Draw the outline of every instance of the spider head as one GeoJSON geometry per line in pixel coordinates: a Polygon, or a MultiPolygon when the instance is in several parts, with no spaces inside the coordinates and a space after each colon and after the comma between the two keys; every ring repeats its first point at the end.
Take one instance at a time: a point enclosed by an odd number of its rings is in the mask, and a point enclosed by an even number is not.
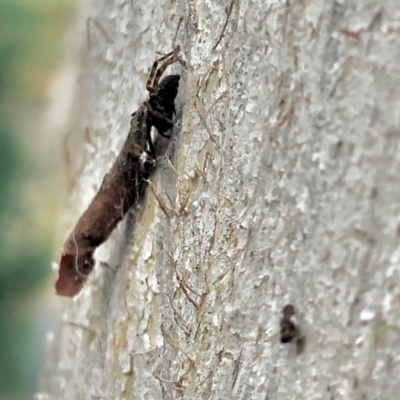
{"type": "Polygon", "coordinates": [[[161,99],[162,99],[163,102],[173,102],[177,96],[178,90],[179,85],[180,75],[169,75],[164,78],[163,78],[159,84],[156,92],[156,96],[161,99]]]}

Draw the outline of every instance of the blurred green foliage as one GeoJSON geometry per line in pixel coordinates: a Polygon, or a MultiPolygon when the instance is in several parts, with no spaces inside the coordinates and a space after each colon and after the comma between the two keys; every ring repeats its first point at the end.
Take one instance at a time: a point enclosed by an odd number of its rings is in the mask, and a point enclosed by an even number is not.
{"type": "Polygon", "coordinates": [[[72,0],[0,0],[0,199],[0,395],[0,399],[28,399],[34,390],[40,363],[40,346],[32,344],[33,336],[37,335],[37,312],[29,304],[50,271],[50,260],[52,249],[52,235],[46,241],[43,234],[38,234],[39,227],[35,225],[35,217],[28,213],[24,196],[23,185],[30,179],[34,179],[39,170],[29,150],[29,143],[25,141],[20,116],[32,115],[39,110],[46,92],[47,84],[55,66],[61,42],[71,14],[72,0]]]}

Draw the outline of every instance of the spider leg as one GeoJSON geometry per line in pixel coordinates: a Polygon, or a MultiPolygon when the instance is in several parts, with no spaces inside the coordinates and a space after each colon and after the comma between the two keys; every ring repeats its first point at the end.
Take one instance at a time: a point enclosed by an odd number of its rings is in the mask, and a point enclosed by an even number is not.
{"type": "Polygon", "coordinates": [[[160,58],[155,60],[152,67],[148,80],[146,84],[146,88],[151,94],[155,85],[155,79],[157,75],[158,65],[159,63],[172,57],[174,53],[174,51],[171,52],[166,54],[160,58]]]}
{"type": "Polygon", "coordinates": [[[147,110],[148,115],[150,115],[153,117],[153,121],[155,119],[159,124],[160,122],[165,124],[168,125],[168,129],[172,128],[173,126],[173,121],[170,119],[166,117],[157,111],[150,109],[147,110]]]}
{"type": "Polygon", "coordinates": [[[178,46],[171,52],[154,61],[148,80],[146,84],[146,88],[150,95],[154,95],[157,89],[159,81],[161,77],[165,71],[167,67],[177,61],[177,55],[180,49],[180,46],[178,46]],[[159,66],[160,62],[162,64],[159,66]]]}

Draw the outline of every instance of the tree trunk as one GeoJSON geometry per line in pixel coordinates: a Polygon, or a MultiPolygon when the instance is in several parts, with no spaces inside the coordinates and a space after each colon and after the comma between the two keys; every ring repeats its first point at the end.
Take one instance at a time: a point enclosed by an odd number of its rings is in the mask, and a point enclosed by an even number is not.
{"type": "Polygon", "coordinates": [[[84,58],[74,131],[84,139],[80,150],[69,152],[74,166],[82,165],[65,216],[65,238],[98,189],[104,176],[117,156],[129,130],[130,116],[148,96],[145,87],[148,73],[157,53],[167,53],[179,43],[187,68],[175,63],[166,72],[182,74],[177,103],[177,120],[169,153],[173,168],[165,159],[160,163],[140,213],[131,211],[105,244],[95,252],[96,267],[78,298],[65,300],[61,324],[50,343],[41,388],[42,399],[396,399],[400,390],[400,250],[399,246],[400,228],[400,72],[399,0],[334,1],[187,0],[147,2],[99,0],[91,10],[82,51],[84,58]],[[280,344],[280,322],[284,305],[293,304],[303,340],[280,344]]]}

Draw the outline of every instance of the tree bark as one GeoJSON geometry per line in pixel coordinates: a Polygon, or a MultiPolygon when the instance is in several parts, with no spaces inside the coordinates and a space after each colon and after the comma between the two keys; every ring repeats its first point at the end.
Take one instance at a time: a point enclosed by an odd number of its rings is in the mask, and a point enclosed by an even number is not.
{"type": "Polygon", "coordinates": [[[164,159],[152,179],[152,187],[139,214],[131,212],[106,243],[95,252],[96,268],[77,299],[65,301],[62,321],[49,344],[39,399],[62,399],[396,399],[400,390],[400,252],[399,248],[400,226],[400,70],[400,3],[396,0],[303,1],[201,0],[144,2],[99,0],[90,11],[83,51],[83,70],[74,130],[85,139],[80,150],[74,149],[70,158],[82,166],[65,215],[65,237],[87,206],[119,152],[129,130],[130,116],[146,98],[145,82],[157,52],[168,53],[179,43],[187,69],[176,63],[166,71],[183,75],[177,101],[177,119],[169,152],[173,167],[164,159]],[[293,304],[304,341],[301,347],[294,342],[280,344],[280,321],[286,304],[293,304]]]}

